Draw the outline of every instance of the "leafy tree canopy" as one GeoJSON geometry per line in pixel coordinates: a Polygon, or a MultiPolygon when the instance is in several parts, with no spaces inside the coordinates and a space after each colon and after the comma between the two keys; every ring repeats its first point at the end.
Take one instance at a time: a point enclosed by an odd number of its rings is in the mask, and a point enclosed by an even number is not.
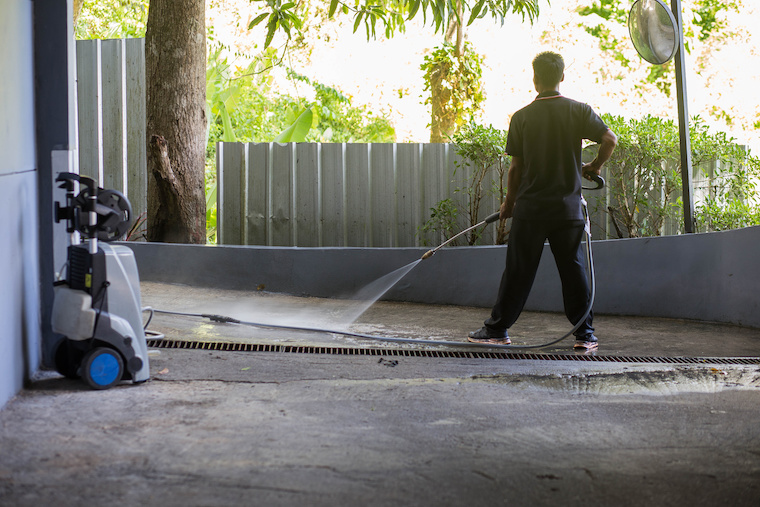
{"type": "MultiPolygon", "coordinates": [[[[375,38],[379,27],[389,39],[397,32],[405,31],[405,22],[421,15],[425,24],[431,23],[436,33],[444,33],[452,19],[460,23],[464,22],[468,25],[478,19],[490,15],[493,19],[502,23],[508,14],[518,14],[532,22],[539,15],[539,0],[449,0],[356,0],[349,2],[338,0],[330,0],[327,18],[333,19],[340,15],[353,16],[354,33],[363,25],[368,38],[375,38]]],[[[276,33],[281,30],[290,39],[303,25],[305,8],[304,4],[278,0],[252,0],[252,3],[260,5],[263,12],[250,22],[249,29],[264,22],[267,29],[265,48],[270,45],[276,33]]]]}
{"type": "Polygon", "coordinates": [[[108,39],[138,37],[145,37],[149,0],[86,0],[80,15],[77,19],[75,30],[75,39],[108,39]]]}

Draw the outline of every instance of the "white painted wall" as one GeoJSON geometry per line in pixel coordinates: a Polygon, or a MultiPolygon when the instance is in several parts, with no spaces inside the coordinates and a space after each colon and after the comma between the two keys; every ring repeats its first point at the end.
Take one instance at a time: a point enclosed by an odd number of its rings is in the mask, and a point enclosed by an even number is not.
{"type": "Polygon", "coordinates": [[[37,370],[40,360],[40,346],[37,175],[34,114],[32,4],[31,0],[3,0],[0,4],[0,63],[0,169],[0,288],[0,395],[0,408],[22,388],[24,380],[37,370]]]}

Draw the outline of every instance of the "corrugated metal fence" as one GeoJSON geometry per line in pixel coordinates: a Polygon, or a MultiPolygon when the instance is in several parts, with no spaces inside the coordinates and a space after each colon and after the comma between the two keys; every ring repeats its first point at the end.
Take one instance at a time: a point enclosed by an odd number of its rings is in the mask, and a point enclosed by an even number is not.
{"type": "MultiPolygon", "coordinates": [[[[430,210],[446,197],[464,203],[467,194],[455,191],[464,185],[470,171],[454,165],[460,160],[451,144],[422,144],[218,143],[217,150],[218,241],[223,244],[247,244],[285,246],[409,247],[440,243],[442,236],[432,233],[418,234],[420,226],[430,217],[430,210]]],[[[490,195],[483,202],[480,213],[482,218],[499,207],[497,199],[490,195]]],[[[493,243],[493,231],[488,231],[482,242],[493,243]]],[[[467,217],[460,214],[457,225],[465,226],[467,217]]]]}
{"type": "Polygon", "coordinates": [[[125,193],[132,205],[136,217],[147,210],[146,132],[144,39],[117,39],[113,40],[80,40],[76,42],[78,118],[79,132],[79,166],[81,174],[95,178],[103,188],[115,189],[125,193]]]}

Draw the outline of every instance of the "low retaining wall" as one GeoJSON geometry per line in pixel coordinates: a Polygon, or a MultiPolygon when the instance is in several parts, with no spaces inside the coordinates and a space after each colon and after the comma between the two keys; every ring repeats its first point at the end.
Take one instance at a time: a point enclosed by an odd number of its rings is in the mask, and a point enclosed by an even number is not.
{"type": "MultiPolygon", "coordinates": [[[[758,258],[760,226],[725,232],[649,238],[597,241],[593,243],[597,285],[595,312],[605,314],[668,317],[732,323],[760,328],[760,262],[758,258]]],[[[206,246],[151,243],[124,243],[134,249],[142,280],[229,289],[260,290],[306,296],[346,298],[373,281],[420,258],[426,248],[289,248],[242,246],[206,246]]],[[[430,259],[421,262],[387,293],[383,299],[438,304],[490,307],[494,300],[505,261],[506,246],[445,248],[430,259]]],[[[551,253],[547,245],[526,310],[562,311],[560,283],[551,253]]]]}

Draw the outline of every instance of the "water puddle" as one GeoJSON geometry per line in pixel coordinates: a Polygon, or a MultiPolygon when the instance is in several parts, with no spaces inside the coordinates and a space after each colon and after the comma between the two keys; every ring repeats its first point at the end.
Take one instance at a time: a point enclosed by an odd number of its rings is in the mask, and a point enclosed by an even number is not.
{"type": "Polygon", "coordinates": [[[760,389],[760,371],[756,368],[733,367],[729,368],[708,367],[700,368],[686,367],[669,370],[635,371],[612,373],[532,375],[508,375],[474,376],[471,381],[490,382],[528,389],[535,388],[579,394],[604,395],[647,394],[654,395],[671,395],[683,393],[715,393],[731,388],[760,389]]]}

